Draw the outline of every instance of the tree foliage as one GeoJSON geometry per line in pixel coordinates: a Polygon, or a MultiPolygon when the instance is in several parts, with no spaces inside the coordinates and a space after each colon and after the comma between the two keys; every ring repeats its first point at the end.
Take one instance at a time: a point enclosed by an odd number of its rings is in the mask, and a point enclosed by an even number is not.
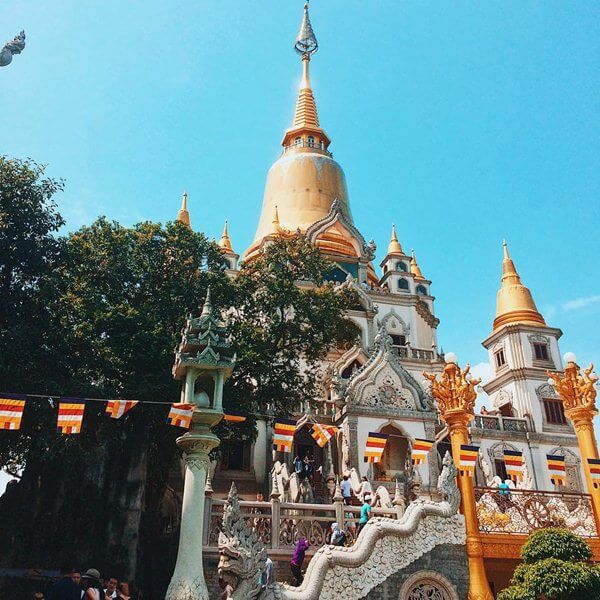
{"type": "MultiPolygon", "coordinates": [[[[225,393],[225,405],[253,414],[288,414],[299,401],[311,400],[317,392],[317,366],[329,349],[355,339],[356,329],[342,314],[356,300],[348,287],[325,284],[324,276],[332,267],[307,240],[301,237],[275,241],[233,281],[225,275],[223,255],[213,243],[179,223],[159,224],[146,222],[127,228],[103,218],[64,237],[57,233],[63,222],[52,199],[63,184],[44,177],[44,168],[33,163],[1,159],[0,284],[6,292],[0,299],[1,323],[0,391],[96,398],[126,398],[167,402],[178,401],[180,384],[172,380],[173,351],[188,313],[199,310],[210,283],[215,304],[227,318],[238,362],[225,393]]],[[[174,439],[181,432],[166,424],[167,407],[142,404],[117,421],[106,418],[103,403],[87,403],[82,434],[64,437],[56,432],[56,401],[29,400],[20,432],[0,431],[0,465],[22,471],[22,478],[0,498],[0,529],[8,543],[0,545],[0,559],[5,566],[54,568],[63,561],[78,561],[104,570],[109,564],[120,575],[155,591],[157,599],[168,581],[173,557],[163,535],[161,504],[178,456],[174,439]]],[[[254,437],[253,418],[244,426],[223,426],[221,434],[254,437]]]]}
{"type": "Polygon", "coordinates": [[[586,541],[565,529],[557,528],[546,528],[533,533],[524,545],[522,551],[523,564],[519,565],[514,574],[510,586],[499,594],[498,600],[538,600],[542,597],[546,600],[583,600],[600,597],[600,571],[598,567],[589,563],[592,557],[591,549],[586,541]]]}

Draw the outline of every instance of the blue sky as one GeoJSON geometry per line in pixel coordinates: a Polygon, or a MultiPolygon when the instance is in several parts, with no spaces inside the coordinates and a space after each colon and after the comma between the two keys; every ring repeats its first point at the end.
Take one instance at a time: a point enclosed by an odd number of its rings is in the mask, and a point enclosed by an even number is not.
{"type": "MultiPolygon", "coordinates": [[[[491,330],[500,273],[502,237],[507,237],[516,266],[548,322],[563,329],[562,351],[574,350],[582,360],[599,359],[600,285],[598,281],[600,169],[600,4],[594,1],[482,2],[313,0],[310,14],[321,47],[312,64],[312,79],[322,124],[333,141],[331,149],[347,175],[354,219],[365,236],[385,251],[393,221],[405,250],[414,247],[424,274],[433,281],[441,345],[476,365],[486,358],[480,343],[491,330]]],[[[218,237],[227,217],[234,247],[241,253],[251,240],[259,215],[266,172],[278,155],[281,135],[290,122],[301,69],[292,47],[302,14],[302,0],[158,2],[154,0],[97,2],[20,0],[0,3],[0,39],[9,39],[24,27],[28,37],[26,51],[0,72],[0,151],[14,157],[29,157],[48,164],[50,174],[66,179],[66,191],[57,200],[71,230],[102,214],[128,225],[143,219],[165,221],[175,217],[183,188],[189,191],[193,227],[218,237]]]]}

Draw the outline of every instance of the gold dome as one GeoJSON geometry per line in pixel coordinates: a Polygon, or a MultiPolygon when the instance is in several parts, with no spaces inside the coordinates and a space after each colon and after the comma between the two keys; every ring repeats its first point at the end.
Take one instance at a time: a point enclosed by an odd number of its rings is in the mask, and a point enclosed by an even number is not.
{"type": "Polygon", "coordinates": [[[228,222],[226,219],[224,226],[223,232],[220,241],[218,242],[218,246],[227,253],[234,253],[232,246],[230,238],[228,232],[228,222]]]}
{"type": "Polygon", "coordinates": [[[508,251],[507,242],[503,241],[503,254],[501,286],[497,294],[497,310],[493,325],[494,331],[507,324],[513,323],[542,326],[546,325],[544,319],[537,309],[530,291],[527,287],[523,285],[508,251]]]}
{"type": "MultiPolygon", "coordinates": [[[[330,140],[320,124],[309,75],[310,56],[316,49],[316,39],[308,18],[308,10],[305,6],[305,15],[300,35],[296,43],[296,48],[313,48],[302,52],[302,65],[303,73],[292,126],[285,132],[282,143],[283,153],[270,169],[266,181],[261,214],[254,239],[244,256],[246,260],[256,254],[264,238],[272,232],[273,214],[277,206],[280,229],[290,232],[300,231],[304,232],[315,223],[328,216],[336,199],[345,217],[352,222],[345,176],[340,166],[332,157],[328,150],[330,140]]],[[[355,244],[344,227],[333,227],[320,235],[316,242],[319,247],[334,253],[356,257],[355,244]]]]}
{"type": "Polygon", "coordinates": [[[415,256],[414,249],[411,249],[410,269],[416,280],[425,280],[425,279],[417,262],[415,256]]]}

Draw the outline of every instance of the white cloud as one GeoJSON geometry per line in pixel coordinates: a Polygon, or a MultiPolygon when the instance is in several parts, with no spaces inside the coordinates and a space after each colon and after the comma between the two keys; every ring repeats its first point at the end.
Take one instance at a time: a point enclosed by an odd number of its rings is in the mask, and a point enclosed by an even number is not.
{"type": "Polygon", "coordinates": [[[471,372],[475,378],[481,378],[481,383],[477,388],[478,394],[475,411],[479,412],[482,406],[488,402],[488,395],[482,390],[481,384],[485,384],[493,377],[494,373],[491,366],[488,362],[481,362],[471,367],[471,372]]]}
{"type": "Polygon", "coordinates": [[[568,301],[563,304],[563,309],[568,311],[577,310],[595,304],[600,303],[600,295],[594,295],[592,296],[582,297],[578,298],[568,301]]]}

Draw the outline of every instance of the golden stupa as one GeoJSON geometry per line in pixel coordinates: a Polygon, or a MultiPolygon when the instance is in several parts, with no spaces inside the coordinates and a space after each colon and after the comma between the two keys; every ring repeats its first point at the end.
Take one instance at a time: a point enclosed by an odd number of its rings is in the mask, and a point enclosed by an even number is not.
{"type": "MultiPolygon", "coordinates": [[[[301,54],[303,73],[292,126],[285,132],[282,143],[283,149],[282,155],[270,168],[266,183],[261,214],[254,239],[245,254],[245,261],[256,255],[264,239],[273,234],[273,216],[277,211],[279,228],[282,234],[299,230],[303,232],[330,213],[333,203],[337,200],[341,210],[347,220],[352,223],[348,194],[344,173],[329,151],[330,140],[320,124],[310,80],[309,69],[311,57],[317,50],[318,44],[311,25],[307,5],[305,5],[303,20],[294,48],[301,54]]],[[[356,241],[342,225],[337,223],[316,238],[316,245],[328,253],[342,256],[357,257],[356,241]]]]}
{"type": "Polygon", "coordinates": [[[515,267],[514,263],[509,254],[507,243],[503,241],[503,254],[501,286],[497,294],[497,310],[493,325],[494,331],[507,324],[522,324],[542,326],[546,325],[544,319],[537,309],[530,291],[527,287],[523,285],[515,267]]]}

